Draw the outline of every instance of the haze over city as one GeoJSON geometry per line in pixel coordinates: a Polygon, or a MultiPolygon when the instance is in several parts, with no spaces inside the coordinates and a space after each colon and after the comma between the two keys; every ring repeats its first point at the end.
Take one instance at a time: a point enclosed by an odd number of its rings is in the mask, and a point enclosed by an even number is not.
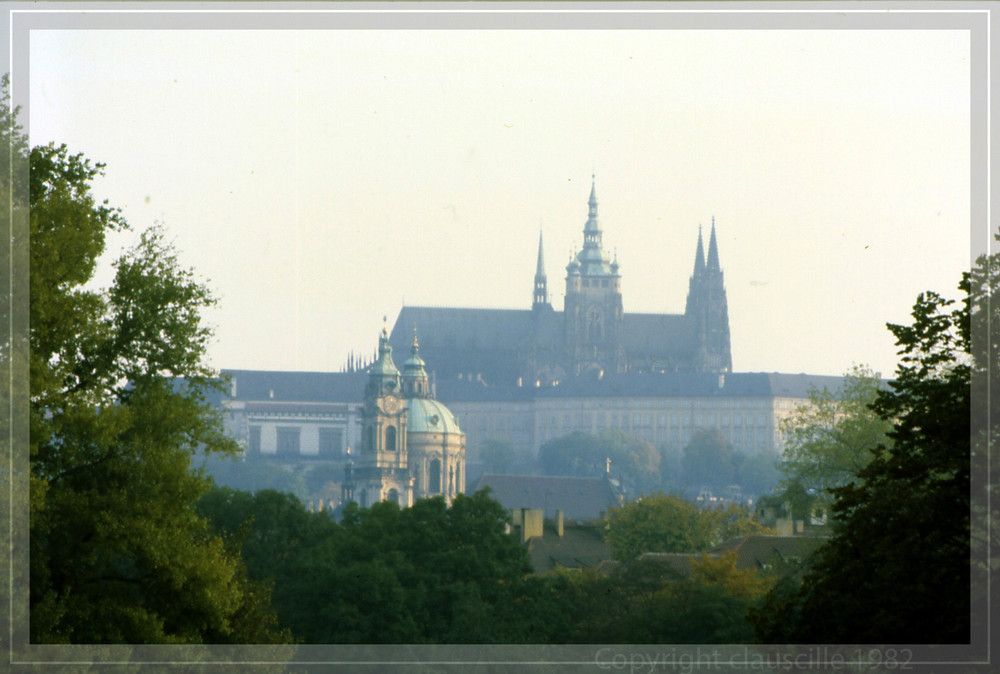
{"type": "Polygon", "coordinates": [[[385,315],[391,324],[402,305],[530,308],[539,231],[543,232],[551,301],[560,310],[566,261],[579,248],[594,174],[605,248],[619,257],[625,312],[682,313],[699,229],[715,221],[727,289],[734,370],[839,374],[858,362],[890,375],[897,359],[886,322],[906,322],[916,293],[931,289],[950,297],[970,258],[970,40],[966,31],[690,30],[327,31],[243,30],[38,30],[31,32],[29,129],[31,144],[60,143],[108,166],[94,191],[122,210],[136,231],[112,238],[102,283],[111,280],[110,261],[147,226],[162,221],[184,264],[207,280],[220,302],[205,318],[216,328],[211,365],[231,369],[338,370],[351,351],[369,356],[385,315]]]}

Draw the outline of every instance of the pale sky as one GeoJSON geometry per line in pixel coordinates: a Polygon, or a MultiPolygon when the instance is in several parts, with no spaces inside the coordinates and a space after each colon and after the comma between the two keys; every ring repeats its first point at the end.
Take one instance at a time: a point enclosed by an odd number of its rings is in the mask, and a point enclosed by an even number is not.
{"type": "MultiPolygon", "coordinates": [[[[30,43],[30,143],[55,141],[108,166],[94,191],[122,210],[136,231],[161,221],[187,266],[208,282],[220,302],[205,318],[217,330],[209,361],[218,368],[336,371],[351,350],[370,355],[383,321],[405,305],[530,308],[539,230],[543,231],[549,287],[555,309],[561,309],[566,262],[581,244],[592,172],[596,181],[605,247],[620,260],[625,312],[682,313],[699,229],[715,219],[728,295],[734,370],[841,374],[856,362],[890,375],[897,361],[886,321],[905,322],[917,293],[930,289],[950,297],[970,258],[970,41],[968,31],[531,30],[377,31],[131,31],[33,30],[30,43]]],[[[110,260],[136,235],[112,238],[110,260]]]]}

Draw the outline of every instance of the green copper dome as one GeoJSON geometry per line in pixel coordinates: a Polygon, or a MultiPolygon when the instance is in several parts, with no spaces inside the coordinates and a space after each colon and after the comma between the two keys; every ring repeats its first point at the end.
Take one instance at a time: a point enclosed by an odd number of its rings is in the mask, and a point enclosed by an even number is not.
{"type": "Polygon", "coordinates": [[[407,433],[436,433],[464,435],[455,417],[447,407],[438,401],[430,398],[409,398],[407,402],[407,433]]]}

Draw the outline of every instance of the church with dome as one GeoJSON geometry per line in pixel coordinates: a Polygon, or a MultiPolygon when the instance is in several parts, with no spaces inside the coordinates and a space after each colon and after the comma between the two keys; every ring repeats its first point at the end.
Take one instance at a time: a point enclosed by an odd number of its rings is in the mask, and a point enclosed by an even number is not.
{"type": "Polygon", "coordinates": [[[355,500],[364,508],[377,501],[390,501],[408,508],[418,499],[441,495],[448,504],[465,489],[465,437],[455,417],[445,405],[434,399],[424,361],[421,357],[415,329],[410,354],[400,372],[394,362],[387,329],[382,330],[377,359],[368,370],[368,379],[361,408],[361,441],[359,453],[348,460],[343,488],[344,502],[355,500]]]}

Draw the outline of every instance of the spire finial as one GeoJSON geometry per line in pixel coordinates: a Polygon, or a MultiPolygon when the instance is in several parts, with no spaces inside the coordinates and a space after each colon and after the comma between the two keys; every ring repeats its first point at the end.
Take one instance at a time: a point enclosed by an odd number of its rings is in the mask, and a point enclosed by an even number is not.
{"type": "Polygon", "coordinates": [[[718,250],[715,226],[715,218],[713,215],[712,220],[712,226],[710,236],[709,248],[707,258],[707,265],[708,269],[716,271],[720,269],[718,250]]]}
{"type": "Polygon", "coordinates": [[[702,225],[699,224],[698,238],[696,252],[696,256],[694,274],[696,277],[700,276],[705,266],[705,261],[702,232],[702,225]]]}

